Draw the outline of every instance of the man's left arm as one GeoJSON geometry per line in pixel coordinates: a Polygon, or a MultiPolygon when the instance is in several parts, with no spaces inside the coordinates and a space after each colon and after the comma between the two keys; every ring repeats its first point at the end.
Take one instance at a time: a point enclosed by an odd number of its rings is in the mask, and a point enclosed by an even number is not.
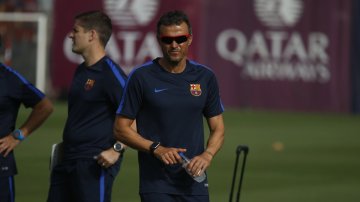
{"type": "MultiPolygon", "coordinates": [[[[53,106],[51,102],[48,98],[44,97],[41,101],[34,106],[30,114],[25,122],[19,129],[23,138],[27,137],[43,123],[49,116],[51,114],[53,110],[53,106]]],[[[1,139],[0,140],[0,153],[1,153],[6,157],[20,142],[20,140],[15,138],[12,134],[9,134],[9,135],[1,139]]]]}
{"type": "MultiPolygon", "coordinates": [[[[127,79],[125,75],[123,75],[120,73],[117,74],[116,71],[112,71],[113,75],[108,77],[106,81],[106,84],[107,88],[105,88],[106,93],[108,97],[108,99],[114,109],[115,112],[117,108],[123,94],[124,86],[127,79]]],[[[94,157],[97,161],[99,165],[106,168],[110,167],[116,163],[120,157],[121,153],[125,152],[126,145],[118,141],[116,141],[122,145],[123,151],[121,152],[115,151],[114,146],[102,151],[101,153],[94,157]]]]}
{"type": "Polygon", "coordinates": [[[209,138],[207,142],[207,147],[205,150],[203,154],[205,154],[209,156],[211,156],[211,160],[213,158],[215,154],[219,151],[222,146],[224,142],[224,135],[225,129],[224,125],[223,118],[222,114],[209,118],[207,120],[209,127],[210,133],[209,138]]]}
{"type": "Polygon", "coordinates": [[[219,151],[223,144],[224,140],[224,134],[225,130],[222,113],[219,115],[209,118],[207,118],[207,122],[209,127],[210,133],[209,138],[207,142],[207,146],[204,152],[201,154],[193,158],[189,166],[192,173],[196,174],[194,175],[199,175],[209,167],[213,158],[218,151],[219,151]]]}
{"type": "Polygon", "coordinates": [[[34,106],[32,111],[28,118],[25,122],[20,128],[20,129],[23,133],[25,137],[28,136],[41,125],[42,125],[44,121],[48,118],[53,111],[53,107],[52,103],[48,98],[44,97],[41,101],[34,106]]]}

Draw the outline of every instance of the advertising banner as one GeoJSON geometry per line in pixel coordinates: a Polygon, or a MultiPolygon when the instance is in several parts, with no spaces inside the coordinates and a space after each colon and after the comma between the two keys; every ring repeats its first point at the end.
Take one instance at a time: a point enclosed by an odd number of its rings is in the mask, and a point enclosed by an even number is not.
{"type": "Polygon", "coordinates": [[[226,106],[271,109],[318,111],[349,112],[350,108],[350,82],[349,67],[350,19],[351,1],[335,0],[232,0],[224,0],[222,1],[211,1],[205,10],[205,17],[203,22],[206,26],[202,33],[201,52],[201,59],[214,69],[218,77],[224,102],[226,106]]]}
{"type": "Polygon", "coordinates": [[[183,10],[188,14],[193,26],[194,39],[190,49],[190,57],[210,67],[216,74],[219,82],[222,99],[226,107],[305,111],[351,112],[350,51],[351,1],[335,0],[233,0],[212,1],[200,0],[195,1],[187,0],[172,1],[168,0],[112,0],[90,1],[80,0],[76,1],[64,0],[56,0],[54,10],[54,28],[51,65],[53,85],[59,94],[67,91],[75,68],[83,59],[71,52],[71,41],[68,36],[73,24],[75,15],[84,11],[100,9],[107,13],[113,21],[113,34],[107,47],[107,54],[121,65],[125,72],[130,72],[134,67],[162,55],[156,40],[156,23],[161,14],[166,11],[176,9],[183,10]]]}
{"type": "MultiPolygon", "coordinates": [[[[69,33],[72,29],[74,21],[74,17],[79,13],[92,10],[101,10],[107,14],[112,19],[113,27],[113,34],[106,48],[108,55],[116,62],[128,73],[136,66],[162,55],[161,51],[156,39],[156,23],[160,16],[165,12],[172,10],[184,10],[188,15],[192,23],[195,34],[200,28],[201,5],[201,1],[181,0],[174,1],[162,0],[101,0],[97,1],[79,0],[75,1],[71,0],[55,0],[54,6],[53,34],[51,52],[52,57],[51,64],[51,69],[52,81],[54,89],[59,95],[66,94],[69,87],[75,68],[82,62],[82,58],[71,51],[72,41],[68,37],[69,33]]],[[[194,42],[191,47],[190,52],[191,57],[197,58],[195,52],[198,52],[197,39],[198,35],[194,35],[194,42]]]]}

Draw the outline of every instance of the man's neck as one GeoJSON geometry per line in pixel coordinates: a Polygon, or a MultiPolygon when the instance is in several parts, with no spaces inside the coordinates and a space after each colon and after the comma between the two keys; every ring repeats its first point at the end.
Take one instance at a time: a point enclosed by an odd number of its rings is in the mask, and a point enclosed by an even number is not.
{"type": "Polygon", "coordinates": [[[105,51],[102,47],[101,49],[92,49],[88,51],[87,52],[82,54],[86,66],[89,67],[95,64],[96,63],[106,55],[105,51]]]}
{"type": "Polygon", "coordinates": [[[169,62],[163,58],[160,58],[159,62],[160,66],[166,70],[167,71],[171,73],[181,73],[185,70],[186,64],[186,59],[183,60],[177,63],[173,63],[169,62]]]}

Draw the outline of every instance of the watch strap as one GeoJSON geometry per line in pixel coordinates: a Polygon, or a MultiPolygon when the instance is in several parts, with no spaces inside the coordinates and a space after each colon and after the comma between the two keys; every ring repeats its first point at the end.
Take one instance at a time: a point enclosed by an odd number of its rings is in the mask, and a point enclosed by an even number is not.
{"type": "Polygon", "coordinates": [[[160,146],[160,142],[153,142],[150,146],[150,154],[154,155],[154,151],[160,146]]]}
{"type": "Polygon", "coordinates": [[[12,136],[16,139],[22,141],[25,139],[25,136],[24,136],[22,131],[19,129],[17,129],[12,132],[12,136]]]}

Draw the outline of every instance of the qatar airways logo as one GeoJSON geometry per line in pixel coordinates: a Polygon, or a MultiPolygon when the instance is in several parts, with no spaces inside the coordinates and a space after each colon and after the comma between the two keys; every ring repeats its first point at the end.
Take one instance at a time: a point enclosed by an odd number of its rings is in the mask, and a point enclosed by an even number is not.
{"type": "Polygon", "coordinates": [[[329,49],[331,42],[327,34],[318,30],[314,31],[306,30],[298,30],[295,26],[300,19],[303,12],[303,2],[300,0],[254,0],[254,14],[270,29],[257,29],[244,31],[238,26],[230,27],[221,31],[218,35],[215,44],[217,52],[221,58],[230,62],[240,69],[241,73],[241,78],[245,78],[255,80],[269,80],[273,81],[280,80],[325,83],[331,80],[329,49]],[[295,27],[290,30],[282,28],[295,27]]]}
{"type": "Polygon", "coordinates": [[[104,8],[106,12],[112,20],[114,24],[124,27],[130,27],[143,26],[149,24],[153,19],[159,8],[159,0],[103,0],[104,8]]]}
{"type": "Polygon", "coordinates": [[[270,27],[274,28],[278,28],[286,26],[289,27],[293,26],[297,23],[303,12],[303,2],[300,0],[256,0],[254,5],[255,9],[255,13],[261,22],[270,27]]]}

